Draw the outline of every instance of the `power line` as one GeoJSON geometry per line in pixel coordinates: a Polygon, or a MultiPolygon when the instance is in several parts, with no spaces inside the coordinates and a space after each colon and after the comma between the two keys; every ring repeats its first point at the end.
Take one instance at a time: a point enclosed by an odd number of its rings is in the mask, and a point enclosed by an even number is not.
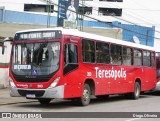
{"type": "MultiPolygon", "coordinates": [[[[90,18],[94,19],[92,20],[98,20],[96,21],[101,22],[109,25],[112,26],[119,28],[121,28],[128,31],[141,35],[148,37],[159,39],[160,39],[160,38],[155,37],[144,34],[140,33],[136,31],[131,30],[124,28],[123,28],[119,26],[113,25],[113,24],[102,21],[99,20],[95,18],[85,15],[85,17],[90,18]]],[[[111,16],[117,19],[123,20],[124,21],[135,25],[137,24],[121,18],[119,18],[115,16],[111,16]]],[[[91,6],[84,6],[87,7],[93,7],[91,6]]],[[[97,11],[99,10],[94,9],[97,11]]],[[[137,25],[138,26],[139,26],[141,25],[137,25]]],[[[159,33],[160,33],[160,32],[159,31],[159,33]]]]}
{"type": "MultiPolygon", "coordinates": [[[[127,13],[126,14],[131,16],[135,18],[138,20],[142,20],[152,25],[152,23],[147,21],[145,20],[147,19],[142,19],[141,15],[139,18],[139,15],[137,19],[137,17],[135,17],[135,13],[131,12],[132,11],[127,12],[128,10],[127,11],[123,11],[123,13],[127,13]]],[[[115,6],[122,9],[123,8],[119,6],[110,2],[106,2],[108,3],[103,3],[103,7],[104,6],[109,5],[114,8],[115,8],[115,6]]],[[[101,2],[97,3],[97,4],[102,5],[102,4],[99,3],[101,2]]],[[[133,23],[133,22],[132,21],[132,23],[133,23]]]]}
{"type": "MultiPolygon", "coordinates": [[[[155,37],[146,35],[147,34],[143,34],[136,31],[131,30],[124,28],[123,28],[119,26],[113,25],[112,23],[108,23],[104,21],[100,20],[90,16],[84,15],[86,17],[99,22],[109,25],[114,27],[121,28],[124,30],[126,30],[134,33],[148,37],[155,38],[156,39],[160,39],[160,38],[155,37]]],[[[124,21],[128,21],[126,22],[131,23],[137,25],[134,23],[123,19],[117,18],[119,17],[111,16],[114,17],[117,19],[123,20],[124,21]]],[[[51,1],[49,2],[54,5],[59,7],[58,4],[55,3],[51,1]]],[[[48,2],[48,0],[47,0],[41,0],[39,1],[48,2]]],[[[79,14],[77,12],[74,13],[79,14]]],[[[72,12],[74,12],[73,10],[72,12]]],[[[6,1],[6,3],[7,3],[7,2],[6,1]]],[[[71,10],[70,9],[70,11],[71,11],[71,10]]]]}
{"type": "MultiPolygon", "coordinates": [[[[127,11],[123,11],[123,13],[125,13],[135,18],[139,21],[140,20],[147,22],[148,24],[153,26],[153,23],[149,21],[146,20],[146,18],[142,18],[141,14],[140,16],[139,14],[136,18],[135,13],[131,12],[132,11],[127,12],[128,10],[127,11]]],[[[101,2],[97,3],[98,4],[102,6],[104,6],[109,5],[114,8],[115,8],[116,5],[118,8],[122,8],[116,4],[113,4],[113,2],[105,2],[107,3],[103,2],[103,5],[101,4],[99,3],[101,2]]],[[[140,24],[141,23],[136,24],[138,23],[134,23],[128,20],[127,20],[120,18],[114,16],[115,18],[126,22],[129,23],[136,25],[140,24]]],[[[139,2],[138,4],[136,0],[134,0],[134,3],[133,1],[133,0],[132,1],[130,0],[127,2],[132,2],[132,4],[135,3],[137,3],[136,5],[139,5],[139,2]]],[[[160,33],[160,31],[155,30],[155,32],[160,33]]],[[[149,10],[147,7],[146,11],[148,9],[149,10]]]]}
{"type": "MultiPolygon", "coordinates": [[[[152,10],[144,5],[145,4],[140,4],[136,2],[138,1],[134,0],[129,0],[126,2],[130,2],[132,5],[136,3],[136,5],[140,5],[142,7],[143,5],[143,10],[145,10],[152,11],[152,12],[155,11],[160,11],[160,10],[152,10]],[[144,9],[144,8],[145,8],[146,9],[144,9]]],[[[159,25],[158,24],[154,24],[147,21],[148,24],[149,23],[151,25],[153,25],[157,27],[155,28],[159,28],[159,27],[155,25],[159,25]]],[[[159,31],[155,30],[155,32],[160,33],[159,31]]],[[[144,21],[146,21],[145,19],[144,17],[144,21]]],[[[140,15],[139,16],[142,18],[140,15]]],[[[135,10],[134,8],[133,10],[135,10]]],[[[138,10],[138,9],[137,8],[137,10],[138,10]]]]}
{"type": "MultiPolygon", "coordinates": [[[[160,38],[151,36],[137,32],[138,31],[128,30],[130,29],[123,28],[119,26],[114,25],[110,23],[104,22],[106,21],[102,21],[93,17],[85,15],[84,16],[86,17],[99,22],[109,25],[114,27],[121,28],[124,30],[126,30],[130,32],[131,32],[144,36],[157,39],[160,39],[160,38]]],[[[60,6],[57,5],[59,4],[55,4],[53,1],[52,4],[58,6],[59,8],[60,6]]],[[[77,14],[79,13],[71,10],[68,10],[77,14]]],[[[63,8],[61,5],[61,9],[62,8],[64,9],[66,8],[63,8]]]]}
{"type": "Polygon", "coordinates": [[[160,11],[160,9],[155,10],[151,9],[141,9],[129,8],[122,8],[125,9],[134,10],[138,10],[150,12],[156,11],[160,11]]]}
{"type": "MultiPolygon", "coordinates": [[[[115,16],[111,16],[115,18],[123,21],[129,23],[139,26],[142,26],[140,25],[139,25],[128,20],[123,19],[115,16]]],[[[160,33],[160,32],[155,30],[155,32],[160,33]]],[[[84,6],[87,7],[93,7],[91,6],[84,6]]],[[[98,11],[97,9],[93,9],[93,10],[98,11]]],[[[137,19],[136,16],[135,18],[137,19]]],[[[99,5],[101,5],[100,3],[99,5]]],[[[118,5],[118,7],[119,7],[119,6],[118,5]]],[[[141,18],[142,18],[142,17],[141,16],[141,18]]],[[[150,22],[149,21],[149,23],[150,23],[150,22]]],[[[146,36],[147,36],[147,35],[146,34],[146,36]]],[[[148,35],[148,37],[149,37],[149,36],[148,35]]]]}

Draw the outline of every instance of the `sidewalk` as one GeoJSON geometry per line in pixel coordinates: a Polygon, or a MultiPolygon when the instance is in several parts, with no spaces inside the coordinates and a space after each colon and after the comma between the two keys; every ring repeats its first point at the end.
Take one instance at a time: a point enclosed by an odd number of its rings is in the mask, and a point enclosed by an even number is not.
{"type": "Polygon", "coordinates": [[[9,88],[3,88],[5,89],[0,89],[0,105],[14,104],[19,103],[35,102],[37,100],[31,100],[27,99],[24,97],[11,97],[9,92],[9,88]]]}

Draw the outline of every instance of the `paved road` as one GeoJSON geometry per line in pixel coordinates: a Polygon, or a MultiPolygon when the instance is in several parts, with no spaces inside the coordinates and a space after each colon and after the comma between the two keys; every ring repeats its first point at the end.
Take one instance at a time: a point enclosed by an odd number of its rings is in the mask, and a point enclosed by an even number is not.
{"type": "MultiPolygon", "coordinates": [[[[90,104],[89,106],[83,107],[77,106],[71,101],[57,100],[53,100],[50,105],[46,106],[41,105],[37,102],[24,102],[16,104],[11,104],[0,105],[0,112],[45,112],[160,112],[160,92],[156,93],[150,93],[142,95],[141,95],[140,99],[136,100],[131,100],[127,99],[122,96],[112,96],[108,99],[103,100],[97,99],[93,99],[90,104]]],[[[97,118],[94,119],[88,118],[88,120],[95,121],[103,120],[106,121],[106,120],[111,121],[156,121],[160,120],[158,119],[151,119],[129,118],[123,118],[119,117],[122,119],[113,118],[109,119],[97,118]]],[[[61,119],[57,118],[56,117],[56,121],[61,121],[65,120],[67,119],[62,118],[61,119]]],[[[67,120],[74,121],[76,120],[73,118],[66,118],[68,119],[67,120]]],[[[77,120],[83,120],[85,119],[81,118],[77,120]]],[[[26,121],[26,119],[22,119],[25,121],[26,121]]],[[[36,120],[39,121],[41,120],[36,120]]]]}

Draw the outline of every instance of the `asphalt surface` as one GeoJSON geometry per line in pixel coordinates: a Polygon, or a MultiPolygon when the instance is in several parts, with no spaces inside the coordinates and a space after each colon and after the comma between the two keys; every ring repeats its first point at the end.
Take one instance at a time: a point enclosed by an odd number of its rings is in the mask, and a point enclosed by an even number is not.
{"type": "Polygon", "coordinates": [[[4,88],[6,89],[0,89],[0,106],[3,105],[15,104],[20,103],[29,103],[37,101],[35,100],[27,100],[26,98],[22,97],[11,97],[9,93],[9,88],[4,88]]]}
{"type": "MultiPolygon", "coordinates": [[[[138,115],[140,111],[141,112],[150,112],[148,113],[160,112],[160,107],[159,103],[160,97],[160,92],[154,92],[148,93],[141,95],[139,99],[137,100],[133,100],[127,99],[123,96],[119,95],[111,96],[107,99],[92,99],[90,105],[88,106],[83,107],[75,105],[75,103],[69,100],[54,100],[48,105],[41,105],[38,101],[34,100],[27,100],[26,98],[22,97],[10,97],[9,92],[9,88],[5,88],[7,89],[0,89],[0,112],[31,112],[29,113],[36,112],[42,113],[45,112],[53,113],[58,112],[62,113],[69,112],[81,112],[79,113],[88,112],[95,112],[95,115],[92,116],[95,117],[101,112],[113,112],[114,115],[114,112],[137,112],[138,115]]],[[[123,118],[123,116],[118,118],[101,118],[97,116],[97,118],[61,118],[54,118],[54,121],[82,121],[88,121],[86,120],[93,121],[159,121],[159,119],[155,118],[137,118],[139,117],[133,118],[134,117],[127,118],[123,118]]],[[[28,119],[15,119],[13,120],[24,121],[28,121],[28,119]]],[[[34,119],[36,121],[41,121],[42,119],[34,119]]],[[[47,120],[51,120],[51,118],[49,119],[43,119],[43,120],[43,121],[47,120]]],[[[0,121],[2,121],[5,119],[0,119],[0,121]]],[[[9,119],[5,120],[8,121],[8,120],[9,119]]]]}

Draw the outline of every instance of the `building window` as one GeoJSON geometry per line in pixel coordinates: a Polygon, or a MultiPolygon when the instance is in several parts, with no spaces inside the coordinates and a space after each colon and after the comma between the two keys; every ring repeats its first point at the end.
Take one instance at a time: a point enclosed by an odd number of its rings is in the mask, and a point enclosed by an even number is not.
{"type": "Polygon", "coordinates": [[[122,16],[122,9],[114,8],[101,8],[100,6],[99,11],[99,15],[108,16],[122,16]]]}
{"type": "Polygon", "coordinates": [[[84,15],[92,15],[92,7],[83,7],[79,6],[79,14],[84,15]]]}
{"type": "Polygon", "coordinates": [[[102,1],[115,2],[123,2],[123,0],[100,0],[98,1],[102,1]]]}
{"type": "Polygon", "coordinates": [[[78,0],[81,1],[94,1],[92,0],[78,0]]]}
{"type": "Polygon", "coordinates": [[[46,12],[51,11],[49,12],[53,13],[54,9],[54,7],[52,4],[51,6],[47,5],[33,4],[24,4],[24,11],[28,11],[37,12],[46,12]],[[49,9],[50,6],[50,10],[49,9]]]}

